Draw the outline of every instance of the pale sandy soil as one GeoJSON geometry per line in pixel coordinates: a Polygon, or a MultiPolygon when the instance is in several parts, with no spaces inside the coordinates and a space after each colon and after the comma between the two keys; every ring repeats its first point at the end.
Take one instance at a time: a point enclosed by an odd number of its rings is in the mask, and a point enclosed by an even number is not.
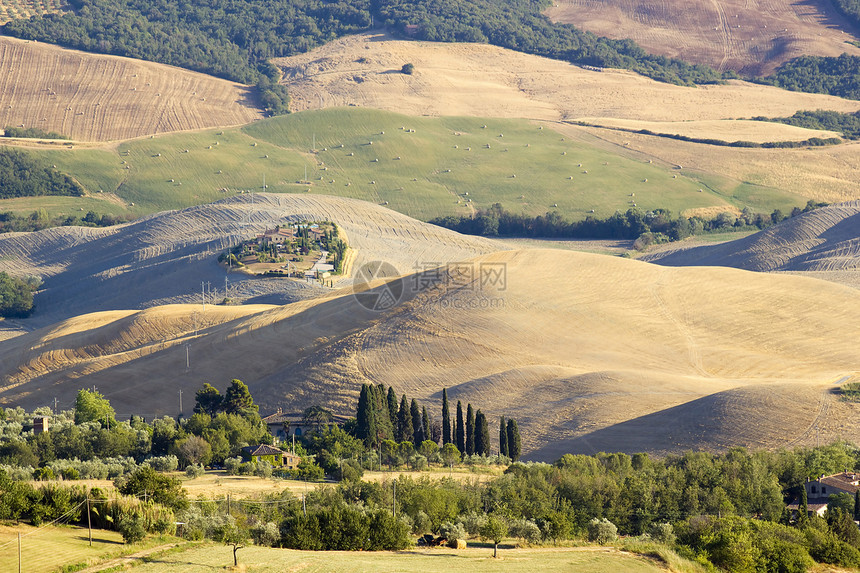
{"type": "Polygon", "coordinates": [[[617,39],[632,39],[649,52],[679,58],[689,62],[706,64],[721,70],[731,69],[752,75],[768,75],[776,66],[801,55],[837,56],[845,52],[858,55],[860,50],[846,42],[858,40],[853,27],[827,0],[814,0],[810,2],[784,2],[777,0],[723,0],[697,1],[671,0],[655,3],[644,0],[556,0],[544,13],[554,21],[570,23],[601,36],[617,39]]]}
{"type": "Polygon", "coordinates": [[[61,48],[57,46],[0,36],[0,126],[25,127],[60,133],[76,140],[91,141],[121,140],[153,134],[246,124],[263,117],[247,86],[170,66],[135,59],[93,54],[61,48]]]}

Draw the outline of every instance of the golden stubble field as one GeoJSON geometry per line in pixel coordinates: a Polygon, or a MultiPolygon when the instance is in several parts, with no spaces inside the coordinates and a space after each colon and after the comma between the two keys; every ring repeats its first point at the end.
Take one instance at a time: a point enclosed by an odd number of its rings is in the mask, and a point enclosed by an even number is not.
{"type": "Polygon", "coordinates": [[[853,28],[830,2],[819,0],[808,2],[783,2],[776,0],[726,0],[696,1],[672,0],[656,3],[645,0],[556,0],[544,13],[554,21],[569,23],[598,35],[618,39],[631,39],[650,52],[708,65],[721,70],[731,69],[752,75],[766,75],[779,65],[801,55],[837,56],[845,52],[858,55],[860,50],[847,42],[859,39],[852,32],[853,28]]]}
{"type": "MultiPolygon", "coordinates": [[[[195,336],[177,329],[182,323],[190,331],[194,307],[181,305],[137,313],[131,330],[125,316],[87,315],[50,329],[5,341],[2,357],[4,379],[16,378],[0,392],[1,400],[35,407],[58,396],[67,402],[84,382],[97,385],[121,413],[175,414],[177,390],[193,393],[205,380],[222,387],[234,376],[247,382],[264,412],[280,407],[295,410],[320,402],[343,414],[352,413],[361,383],[385,383],[438,411],[441,389],[447,386],[451,400],[474,403],[493,419],[501,414],[520,420],[526,453],[533,458],[551,460],[567,452],[618,450],[660,453],[739,446],[766,448],[857,436],[852,405],[834,399],[832,388],[856,375],[860,321],[860,291],[812,279],[718,268],[666,268],[642,262],[581,253],[538,249],[500,252],[480,257],[469,264],[505,269],[506,288],[469,282],[407,293],[401,303],[381,314],[361,307],[348,288],[329,297],[270,308],[246,309],[248,314],[215,321],[195,336]],[[185,368],[185,343],[190,343],[192,368],[185,368]],[[100,353],[90,352],[96,336],[100,353]]],[[[206,311],[218,316],[228,310],[216,308],[206,311]]]]}
{"type": "Polygon", "coordinates": [[[161,133],[246,124],[262,116],[248,86],[173,67],[129,58],[91,54],[30,41],[0,36],[0,126],[24,127],[57,132],[81,141],[114,141],[161,133]]]}

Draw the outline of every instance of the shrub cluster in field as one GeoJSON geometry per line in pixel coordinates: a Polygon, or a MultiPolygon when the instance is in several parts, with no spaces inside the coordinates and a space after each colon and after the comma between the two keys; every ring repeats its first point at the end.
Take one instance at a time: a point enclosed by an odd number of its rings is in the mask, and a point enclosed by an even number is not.
{"type": "Polygon", "coordinates": [[[12,138],[25,138],[48,139],[60,139],[69,140],[68,136],[55,132],[48,132],[35,128],[22,128],[7,126],[3,129],[4,135],[2,136],[12,138]]]}
{"type": "Polygon", "coordinates": [[[846,139],[855,140],[860,138],[860,112],[847,113],[824,110],[798,111],[793,116],[782,118],[753,117],[752,120],[775,122],[805,128],[841,132],[846,139]]]}
{"type": "Polygon", "coordinates": [[[21,197],[53,195],[58,196],[82,196],[84,192],[83,188],[71,178],[52,167],[35,158],[32,154],[13,149],[3,148],[0,152],[0,199],[21,197]]]}
{"type": "Polygon", "coordinates": [[[478,210],[475,216],[450,216],[433,219],[430,223],[448,228],[464,234],[494,236],[624,239],[637,240],[643,248],[649,244],[681,240],[692,235],[707,233],[764,229],[785,220],[827,205],[810,200],[804,208],[796,207],[787,216],[780,210],[775,210],[769,215],[754,213],[747,207],[738,218],[726,211],[709,220],[698,217],[676,216],[664,208],[646,212],[636,209],[630,209],[625,213],[618,212],[603,220],[590,215],[581,221],[568,221],[557,212],[549,212],[542,216],[532,217],[507,211],[498,203],[486,210],[478,210]]]}
{"type": "Polygon", "coordinates": [[[0,317],[13,318],[24,318],[32,314],[34,303],[34,293],[41,284],[41,280],[36,277],[19,278],[11,276],[4,272],[0,272],[0,317]]]}

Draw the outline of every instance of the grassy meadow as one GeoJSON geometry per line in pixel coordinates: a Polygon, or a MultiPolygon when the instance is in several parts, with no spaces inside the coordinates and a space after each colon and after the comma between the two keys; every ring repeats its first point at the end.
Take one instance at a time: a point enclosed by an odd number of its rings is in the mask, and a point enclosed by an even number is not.
{"type": "MultiPolygon", "coordinates": [[[[498,559],[492,559],[492,545],[457,551],[443,548],[417,549],[395,552],[318,552],[278,549],[250,546],[238,551],[240,565],[245,570],[257,573],[295,571],[306,573],[339,572],[343,573],[408,572],[422,573],[440,571],[477,572],[504,571],[510,573],[531,573],[537,570],[547,573],[576,571],[580,573],[608,573],[622,571],[631,573],[665,571],[662,567],[647,559],[607,548],[555,548],[515,549],[504,545],[500,546],[498,559]]],[[[232,547],[213,545],[172,553],[134,569],[141,573],[181,572],[186,573],[208,572],[232,565],[232,547]]]]}
{"type": "Polygon", "coordinates": [[[243,191],[262,190],[264,177],[267,192],[317,193],[365,199],[422,220],[439,216],[470,213],[472,209],[499,202],[510,211],[538,215],[554,209],[575,220],[592,212],[603,217],[636,204],[641,209],[667,208],[676,212],[693,208],[749,204],[764,211],[801,204],[806,200],[774,189],[745,184],[614,153],[567,138],[553,130],[527,121],[454,117],[410,117],[389,112],[359,108],[341,108],[300,113],[258,121],[241,128],[190,132],[133,140],[110,147],[37,151],[61,170],[74,176],[90,193],[90,197],[66,203],[49,198],[30,198],[13,205],[0,200],[0,211],[45,208],[51,214],[69,214],[80,209],[116,213],[118,209],[139,215],[214,201],[243,191]]]}
{"type": "Polygon", "coordinates": [[[0,571],[18,571],[18,556],[17,533],[22,532],[21,554],[22,560],[22,571],[32,573],[54,571],[65,565],[94,561],[106,556],[115,555],[128,551],[129,547],[123,544],[122,536],[115,531],[93,530],[93,546],[89,546],[87,528],[68,526],[50,526],[39,529],[22,524],[18,526],[0,526],[0,571]]]}

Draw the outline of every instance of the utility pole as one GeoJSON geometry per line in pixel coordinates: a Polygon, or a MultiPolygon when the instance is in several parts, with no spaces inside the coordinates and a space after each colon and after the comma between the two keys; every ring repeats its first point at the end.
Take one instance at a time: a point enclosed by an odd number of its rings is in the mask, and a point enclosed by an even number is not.
{"type": "Polygon", "coordinates": [[[183,413],[182,400],[182,389],[179,389],[179,413],[180,417],[181,417],[183,413]]]}
{"type": "Polygon", "coordinates": [[[58,400],[55,396],[54,398],[54,411],[55,415],[58,414],[58,400]]]}
{"type": "Polygon", "coordinates": [[[396,520],[396,479],[394,479],[393,482],[393,516],[396,520]]]}
{"type": "MultiPolygon", "coordinates": [[[[185,345],[186,351],[186,370],[190,370],[190,351],[189,353],[190,346],[187,342],[185,345]]],[[[181,401],[181,394],[180,396],[180,403],[181,401]]],[[[180,407],[180,412],[181,410],[181,405],[180,407]]]]}
{"type": "Polygon", "coordinates": [[[87,514],[89,534],[89,545],[91,548],[92,544],[92,528],[91,524],[90,503],[90,499],[87,494],[87,514]]]}
{"type": "Polygon", "coordinates": [[[202,307],[204,313],[205,311],[205,284],[206,283],[202,282],[201,283],[202,307]]]}
{"type": "Polygon", "coordinates": [[[17,535],[18,543],[18,573],[22,573],[22,560],[21,539],[21,535],[20,530],[17,535]]]}
{"type": "Polygon", "coordinates": [[[229,492],[227,495],[227,514],[230,515],[231,511],[231,498],[229,492]]]}

